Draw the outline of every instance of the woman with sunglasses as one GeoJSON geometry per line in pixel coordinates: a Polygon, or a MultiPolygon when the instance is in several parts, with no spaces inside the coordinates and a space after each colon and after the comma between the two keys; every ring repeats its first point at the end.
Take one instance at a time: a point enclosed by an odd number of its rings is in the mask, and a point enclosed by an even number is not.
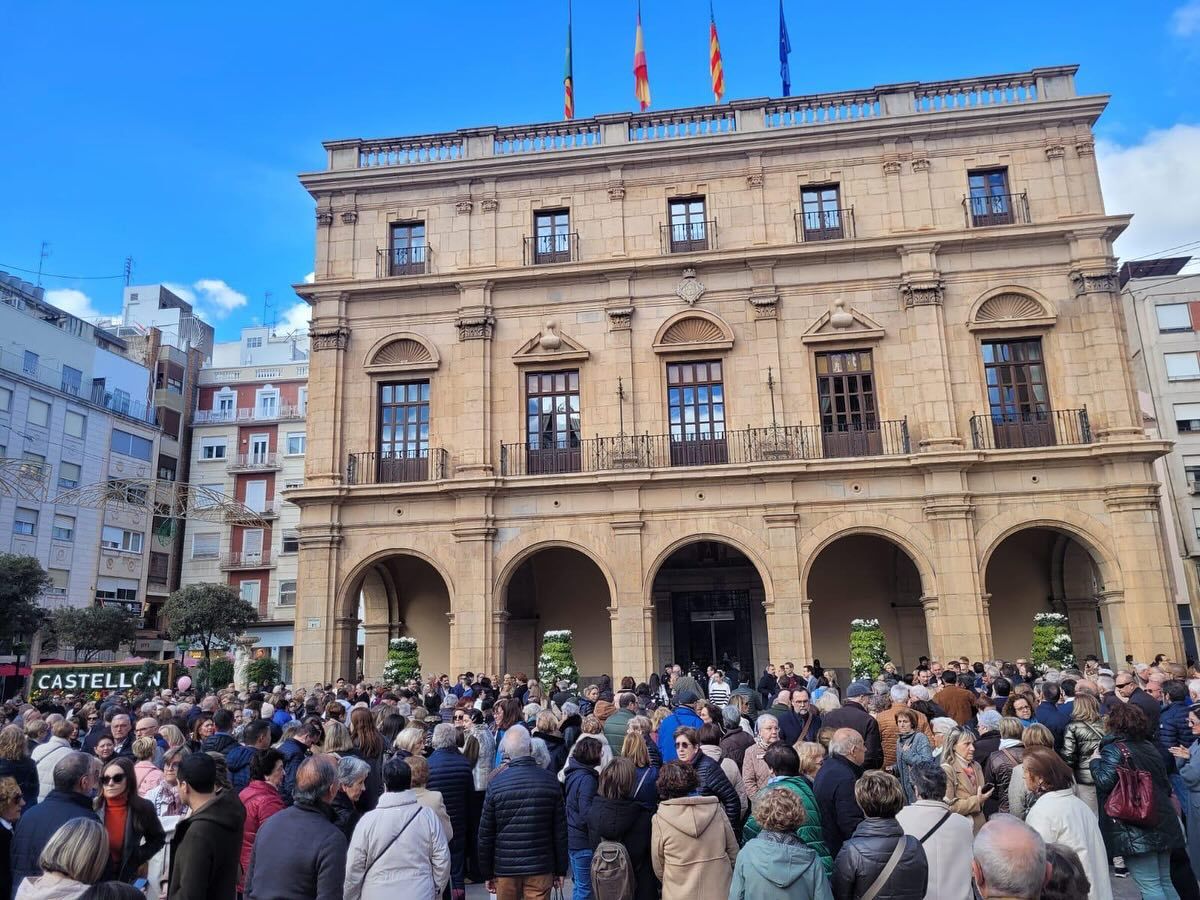
{"type": "Polygon", "coordinates": [[[104,878],[130,883],[139,876],[139,872],[165,844],[165,834],[152,803],[137,795],[134,764],[125,757],[113,759],[104,765],[101,775],[100,793],[96,801],[96,810],[104,826],[108,838],[109,858],[104,878]]]}

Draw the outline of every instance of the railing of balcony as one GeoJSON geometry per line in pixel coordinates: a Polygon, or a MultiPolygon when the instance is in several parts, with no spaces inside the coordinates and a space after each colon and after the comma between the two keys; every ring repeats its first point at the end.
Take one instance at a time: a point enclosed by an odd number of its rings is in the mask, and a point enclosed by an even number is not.
{"type": "Polygon", "coordinates": [[[797,242],[808,242],[834,240],[854,237],[854,228],[853,207],[837,209],[828,209],[807,212],[799,211],[794,214],[797,242]]]}
{"type": "Polygon", "coordinates": [[[995,194],[964,197],[962,202],[967,226],[973,228],[1018,224],[1029,224],[1031,221],[1027,196],[1024,192],[1017,194],[995,194]]]}
{"type": "Polygon", "coordinates": [[[432,251],[429,245],[377,248],[377,277],[393,277],[426,274],[430,271],[432,251]]]}
{"type": "Polygon", "coordinates": [[[240,453],[231,457],[227,465],[229,469],[271,469],[279,467],[279,455],[275,453],[240,453]]]}
{"type": "Polygon", "coordinates": [[[906,420],[864,422],[861,427],[832,429],[821,426],[776,426],[738,430],[701,436],[661,435],[623,435],[593,438],[562,446],[532,446],[527,443],[503,444],[500,449],[501,476],[547,475],[628,469],[647,469],[770,462],[784,460],[814,460],[859,457],[908,455],[912,450],[906,420]]]}
{"type": "Polygon", "coordinates": [[[195,410],[193,416],[193,424],[226,424],[238,422],[302,420],[307,416],[305,410],[298,406],[277,406],[271,409],[243,408],[232,410],[195,410]]]}
{"type": "Polygon", "coordinates": [[[220,567],[225,569],[254,568],[266,567],[273,565],[270,549],[265,548],[260,552],[231,552],[220,556],[220,567]]]}
{"type": "Polygon", "coordinates": [[[448,477],[448,452],[440,447],[424,450],[407,453],[370,451],[349,454],[347,464],[347,483],[353,485],[407,483],[440,480],[448,477]]]}
{"type": "Polygon", "coordinates": [[[1066,445],[1080,445],[1093,443],[1093,437],[1087,410],[1084,406],[1079,409],[1036,411],[1012,414],[973,415],[969,421],[974,449],[1014,449],[1066,445]]]}
{"type": "Polygon", "coordinates": [[[579,236],[577,232],[562,232],[549,235],[525,236],[524,241],[524,265],[537,265],[578,261],[579,257],[579,236]]]}
{"type": "Polygon", "coordinates": [[[26,359],[24,355],[0,349],[0,368],[36,381],[41,384],[70,395],[86,400],[106,410],[142,423],[156,424],[156,410],[147,404],[132,400],[126,393],[107,391],[102,383],[84,387],[79,380],[80,373],[43,365],[26,359]]]}
{"type": "Polygon", "coordinates": [[[665,224],[661,226],[661,243],[664,253],[670,254],[694,252],[718,249],[717,240],[717,223],[714,219],[704,221],[696,221],[680,224],[665,224]]]}

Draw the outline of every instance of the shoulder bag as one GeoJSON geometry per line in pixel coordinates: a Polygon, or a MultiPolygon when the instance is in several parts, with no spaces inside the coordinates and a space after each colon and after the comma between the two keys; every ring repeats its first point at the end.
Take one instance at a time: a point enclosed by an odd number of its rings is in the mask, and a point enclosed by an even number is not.
{"type": "Polygon", "coordinates": [[[407,820],[402,827],[383,849],[367,866],[364,871],[363,880],[364,885],[370,872],[373,867],[391,848],[405,831],[420,814],[421,810],[419,807],[416,813],[407,820]]]}
{"type": "Polygon", "coordinates": [[[1116,770],[1117,781],[1104,806],[1105,811],[1110,817],[1139,827],[1148,828],[1152,827],[1158,822],[1154,804],[1152,779],[1149,772],[1137,769],[1126,746],[1122,743],[1116,743],[1122,758],[1116,770]]]}
{"type": "Polygon", "coordinates": [[[903,855],[908,835],[901,835],[892,854],[884,868],[859,900],[875,900],[880,891],[885,887],[892,874],[899,864],[903,855]]]}
{"type": "Polygon", "coordinates": [[[937,832],[953,813],[952,811],[947,810],[943,816],[929,829],[923,837],[919,838],[919,843],[923,844],[936,832],[937,832]]]}

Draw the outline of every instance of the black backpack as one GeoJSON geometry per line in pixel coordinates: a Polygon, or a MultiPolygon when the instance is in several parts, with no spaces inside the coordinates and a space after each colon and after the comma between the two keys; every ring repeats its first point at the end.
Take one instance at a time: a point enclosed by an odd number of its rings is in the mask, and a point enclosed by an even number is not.
{"type": "Polygon", "coordinates": [[[605,840],[599,843],[593,855],[591,865],[591,876],[594,900],[633,900],[635,889],[635,881],[628,852],[622,843],[605,840]]]}

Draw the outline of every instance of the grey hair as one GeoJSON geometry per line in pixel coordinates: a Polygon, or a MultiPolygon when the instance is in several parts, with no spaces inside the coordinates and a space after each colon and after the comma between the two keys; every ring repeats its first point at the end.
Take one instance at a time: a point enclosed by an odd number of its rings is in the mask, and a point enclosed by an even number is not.
{"type": "Polygon", "coordinates": [[[67,754],[54,766],[53,773],[54,786],[56,790],[69,793],[74,792],[80,779],[90,774],[99,774],[100,764],[99,760],[90,754],[79,752],[72,752],[67,754]]]}
{"type": "Polygon", "coordinates": [[[985,666],[985,674],[993,678],[1001,677],[1001,670],[997,667],[993,665],[985,666]]]}
{"type": "Polygon", "coordinates": [[[1043,838],[1032,828],[1013,816],[1003,813],[994,815],[981,829],[974,840],[974,859],[982,871],[990,895],[1032,900],[1040,897],[1046,874],[1046,847],[1043,838]]]}
{"type": "Polygon", "coordinates": [[[434,750],[445,749],[452,749],[456,748],[457,742],[457,731],[454,725],[447,723],[441,723],[435,726],[432,736],[432,746],[434,750]]]}
{"type": "Polygon", "coordinates": [[[755,722],[755,728],[756,734],[761,732],[762,727],[767,720],[778,726],[778,719],[773,715],[764,713],[764,714],[759,715],[755,722]]]}
{"type": "Polygon", "coordinates": [[[286,723],[282,728],[280,743],[281,742],[295,736],[299,732],[303,726],[303,722],[299,719],[293,718],[286,723]]]}
{"type": "Polygon", "coordinates": [[[580,714],[580,708],[578,704],[571,701],[566,701],[561,705],[561,710],[564,718],[570,716],[580,714]]]}
{"type": "Polygon", "coordinates": [[[928,689],[922,685],[912,685],[910,689],[910,694],[911,698],[917,701],[928,701],[931,699],[931,695],[928,689]]]}
{"type": "Polygon", "coordinates": [[[889,693],[892,703],[907,703],[910,694],[910,690],[909,686],[903,683],[898,683],[891,688],[889,693]]]}
{"type": "Polygon", "coordinates": [[[945,772],[940,765],[932,761],[924,761],[915,764],[908,770],[917,798],[928,800],[942,800],[946,793],[946,787],[947,781],[945,772]]]}
{"type": "Polygon", "coordinates": [[[1186,682],[1186,686],[1190,697],[1195,701],[1200,699],[1200,679],[1191,679],[1186,682]]]}
{"type": "Polygon", "coordinates": [[[511,760],[530,756],[532,752],[530,732],[525,728],[520,726],[507,729],[500,745],[501,752],[511,760]]]}
{"type": "Polygon", "coordinates": [[[958,728],[957,722],[952,718],[944,716],[942,717],[935,717],[930,723],[931,730],[936,734],[948,734],[952,731],[958,728]]]}
{"type": "Polygon", "coordinates": [[[740,713],[737,707],[733,704],[729,704],[722,709],[722,718],[724,725],[728,728],[738,728],[740,723],[740,713]]]}
{"type": "Polygon", "coordinates": [[[535,702],[532,702],[525,705],[523,709],[523,717],[527,720],[536,718],[537,714],[542,711],[541,705],[535,702]]]}
{"type": "Polygon", "coordinates": [[[839,738],[836,732],[829,745],[830,754],[835,753],[841,756],[847,756],[858,748],[866,746],[862,736],[856,732],[853,732],[849,729],[844,729],[850,733],[844,734],[839,738]]]}
{"type": "Polygon", "coordinates": [[[337,766],[337,775],[339,783],[343,786],[348,786],[366,778],[370,774],[371,768],[369,764],[357,757],[349,756],[342,756],[339,760],[337,766]]]}
{"type": "Polygon", "coordinates": [[[333,756],[328,754],[318,754],[304,761],[297,773],[296,785],[293,790],[294,801],[312,803],[324,800],[329,794],[331,789],[338,780],[339,768],[333,756]]]}
{"type": "MultiPolygon", "coordinates": [[[[1112,675],[1097,675],[1095,679],[1097,686],[1105,693],[1111,693],[1115,688],[1115,681],[1112,675]]],[[[1189,692],[1190,690],[1193,682],[1189,682],[1189,692]]],[[[1200,680],[1195,680],[1199,684],[1200,680]]]]}
{"type": "Polygon", "coordinates": [[[540,737],[535,737],[530,740],[531,755],[535,761],[541,768],[549,770],[552,764],[552,758],[545,740],[540,737]]]}

